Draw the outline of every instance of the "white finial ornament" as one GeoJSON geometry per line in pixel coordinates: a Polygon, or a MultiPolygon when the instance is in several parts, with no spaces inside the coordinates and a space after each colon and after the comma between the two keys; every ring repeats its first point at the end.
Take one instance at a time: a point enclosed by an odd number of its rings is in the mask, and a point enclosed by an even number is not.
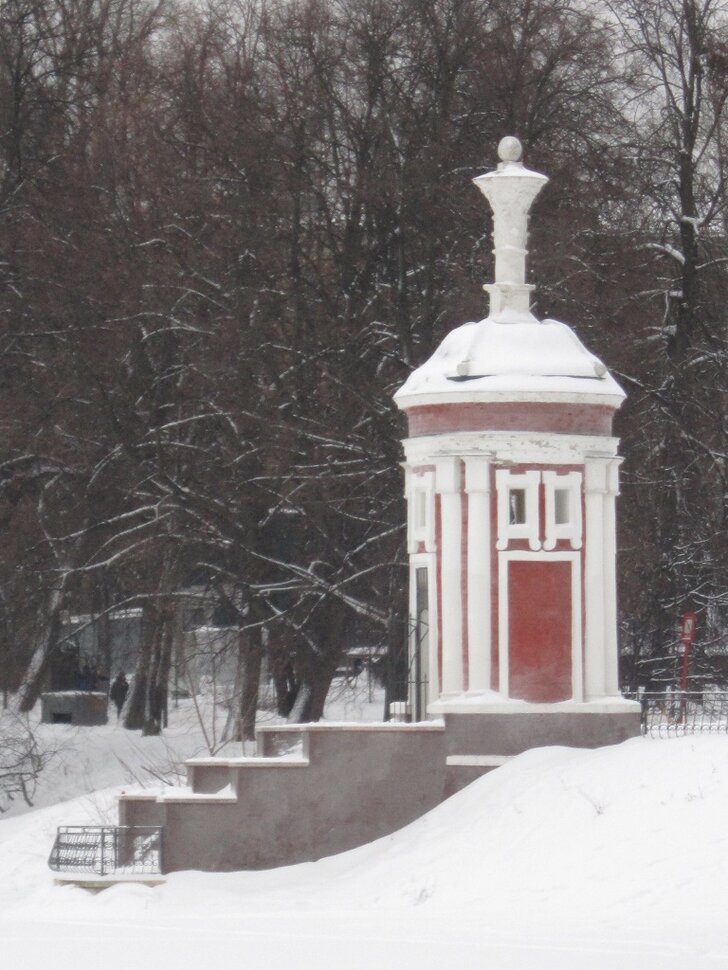
{"type": "Polygon", "coordinates": [[[522,147],[519,139],[513,136],[505,136],[498,145],[499,162],[497,170],[480,176],[473,181],[487,198],[493,211],[493,230],[495,261],[495,281],[484,288],[490,293],[490,318],[504,323],[521,321],[525,318],[534,319],[530,312],[530,287],[526,282],[526,254],[528,214],[533,200],[548,180],[544,175],[529,170],[521,163],[522,147]]]}
{"type": "MultiPolygon", "coordinates": [[[[465,324],[451,332],[431,358],[414,372],[396,396],[399,406],[405,408],[482,400],[504,400],[509,393],[520,395],[512,401],[531,400],[545,403],[552,391],[560,395],[565,387],[570,387],[580,400],[581,394],[601,395],[616,409],[624,395],[598,359],[588,352],[569,328],[556,320],[539,320],[530,309],[530,296],[535,287],[526,282],[528,215],[533,201],[549,180],[544,175],[530,170],[522,163],[522,147],[518,138],[509,134],[498,142],[498,167],[473,179],[492,207],[495,266],[494,281],[483,288],[489,293],[490,306],[487,318],[465,324]]],[[[440,427],[433,422],[428,428],[440,427]]]]}
{"type": "Polygon", "coordinates": [[[499,159],[503,162],[520,162],[522,157],[522,146],[518,138],[511,136],[506,136],[499,141],[498,150],[499,159]]]}

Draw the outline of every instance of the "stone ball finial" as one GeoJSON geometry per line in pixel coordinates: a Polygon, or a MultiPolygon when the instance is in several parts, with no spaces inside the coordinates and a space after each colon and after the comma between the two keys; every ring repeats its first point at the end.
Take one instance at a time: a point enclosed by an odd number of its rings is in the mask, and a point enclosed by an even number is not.
{"type": "Polygon", "coordinates": [[[518,138],[511,136],[507,136],[502,138],[498,145],[498,155],[501,161],[506,162],[517,162],[521,160],[522,156],[522,146],[518,138]]]}

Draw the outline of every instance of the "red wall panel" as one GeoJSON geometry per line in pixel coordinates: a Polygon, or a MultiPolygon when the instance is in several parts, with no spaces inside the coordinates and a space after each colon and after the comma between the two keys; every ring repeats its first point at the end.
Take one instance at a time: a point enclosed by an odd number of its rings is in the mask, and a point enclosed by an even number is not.
{"type": "Polygon", "coordinates": [[[571,561],[531,561],[511,560],[508,565],[509,680],[509,693],[511,697],[533,702],[549,703],[570,699],[572,695],[572,628],[571,561]]]}

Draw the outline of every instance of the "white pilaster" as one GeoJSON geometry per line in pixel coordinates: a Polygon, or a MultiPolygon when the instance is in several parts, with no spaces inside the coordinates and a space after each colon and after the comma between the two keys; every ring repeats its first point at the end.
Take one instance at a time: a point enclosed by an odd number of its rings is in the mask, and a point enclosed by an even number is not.
{"type": "Polygon", "coordinates": [[[604,636],[605,682],[605,693],[610,696],[619,696],[619,659],[617,625],[616,567],[616,498],[619,493],[619,468],[620,460],[613,460],[608,463],[607,482],[607,489],[603,498],[604,506],[603,538],[604,576],[604,612],[605,632],[604,636]]]}
{"type": "Polygon", "coordinates": [[[607,492],[609,462],[599,458],[587,458],[585,465],[585,502],[586,524],[585,565],[585,690],[587,699],[604,696],[606,692],[605,670],[605,573],[604,526],[604,498],[607,492]]]}
{"type": "Polygon", "coordinates": [[[434,521],[434,475],[431,471],[415,473],[406,466],[406,493],[408,513],[408,551],[410,555],[420,551],[421,547],[427,552],[433,552],[435,548],[434,521]]]}
{"type": "Polygon", "coordinates": [[[482,457],[466,457],[465,462],[465,490],[468,496],[468,561],[467,565],[468,601],[467,618],[468,646],[469,690],[475,692],[489,690],[491,685],[491,592],[490,479],[490,460],[482,457]]]}
{"type": "Polygon", "coordinates": [[[435,466],[435,491],[440,496],[441,510],[441,534],[440,538],[441,590],[442,614],[441,618],[442,640],[442,680],[441,691],[443,695],[457,694],[463,691],[462,636],[462,586],[461,565],[462,543],[461,468],[460,460],[456,458],[436,459],[435,466]]]}

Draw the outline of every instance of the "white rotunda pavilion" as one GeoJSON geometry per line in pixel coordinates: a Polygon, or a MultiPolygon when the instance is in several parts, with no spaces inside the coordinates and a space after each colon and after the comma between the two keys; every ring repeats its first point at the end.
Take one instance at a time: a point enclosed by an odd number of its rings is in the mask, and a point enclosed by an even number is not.
{"type": "MultiPolygon", "coordinates": [[[[428,361],[412,373],[394,399],[407,416],[409,435],[404,442],[410,567],[411,665],[419,685],[409,698],[412,719],[446,714],[449,729],[461,716],[486,715],[492,730],[493,716],[507,716],[511,738],[520,737],[525,748],[535,743],[578,743],[582,729],[587,729],[589,743],[607,743],[638,731],[638,705],[622,698],[619,691],[615,569],[615,500],[618,493],[618,441],[612,435],[612,419],[626,396],[599,359],[589,352],[569,327],[553,319],[537,320],[530,307],[531,286],[526,283],[527,224],[530,206],[548,179],[522,165],[520,141],[510,136],[500,141],[498,168],[473,180],[492,206],[494,222],[495,281],[485,286],[491,300],[488,317],[453,329],[428,361]],[[565,718],[579,717],[567,730],[565,718]]],[[[461,721],[462,740],[473,732],[461,721]]]]}

